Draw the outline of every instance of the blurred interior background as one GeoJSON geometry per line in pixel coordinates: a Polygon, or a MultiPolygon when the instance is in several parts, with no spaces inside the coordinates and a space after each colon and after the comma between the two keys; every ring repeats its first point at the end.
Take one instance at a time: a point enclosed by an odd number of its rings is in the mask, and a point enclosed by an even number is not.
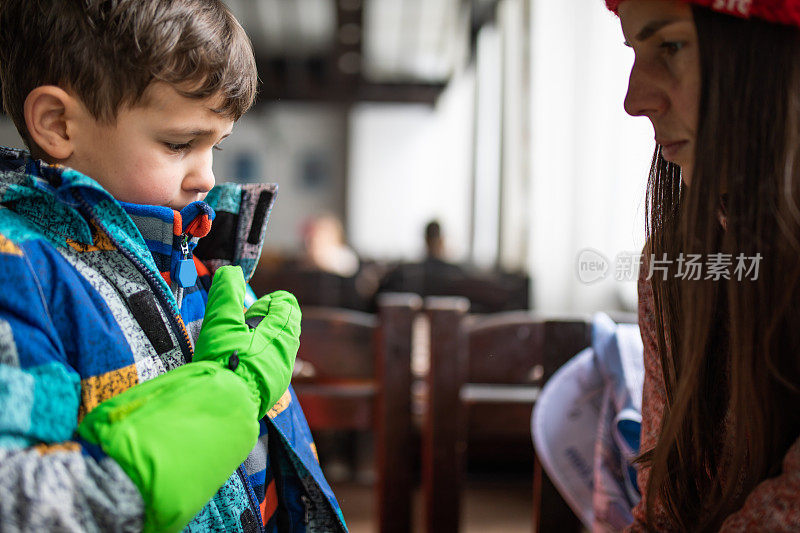
{"type": "MultiPolygon", "coordinates": [[[[278,182],[281,191],[271,217],[263,260],[252,285],[263,291],[292,285],[303,305],[327,305],[374,312],[377,290],[408,290],[426,295],[452,291],[471,297],[474,312],[528,309],[550,313],[636,310],[636,279],[615,280],[615,258],[620,254],[640,252],[644,242],[644,192],[654,144],[649,121],[628,117],[622,107],[633,54],[624,46],[617,19],[597,0],[225,0],[253,40],[261,81],[257,104],[237,125],[214,159],[217,181],[278,182]],[[588,285],[578,272],[578,256],[586,249],[606,260],[606,277],[588,285]],[[307,277],[311,270],[325,272],[330,278],[307,277]],[[434,248],[426,251],[426,229],[434,248]],[[439,262],[458,269],[441,271],[439,262]]],[[[484,511],[467,504],[467,523],[484,531],[529,530],[529,524],[513,521],[513,508],[486,520],[484,511]]],[[[370,514],[359,507],[364,493],[343,491],[345,513],[355,531],[370,514]]],[[[514,507],[514,494],[486,492],[467,496],[475,500],[514,507]]],[[[20,146],[12,122],[4,117],[0,125],[0,145],[20,146]]],[[[518,506],[526,519],[530,500],[520,496],[518,506]]]]}
{"type": "MultiPolygon", "coordinates": [[[[315,218],[329,214],[341,222],[346,243],[362,260],[386,263],[420,261],[425,255],[423,232],[428,221],[439,220],[445,243],[444,258],[479,270],[512,272],[530,276],[530,306],[551,311],[633,309],[636,283],[613,280],[613,262],[618,253],[640,251],[643,243],[644,190],[654,143],[648,121],[627,116],[622,107],[633,52],[625,48],[616,18],[597,0],[226,0],[253,40],[262,82],[257,105],[239,122],[214,159],[217,180],[268,181],[280,183],[279,198],[271,217],[264,261],[301,255],[315,218]],[[586,286],[575,272],[578,254],[588,247],[608,258],[612,269],[606,280],[586,286]]],[[[20,145],[12,124],[5,116],[0,124],[0,144],[20,145]]]]}

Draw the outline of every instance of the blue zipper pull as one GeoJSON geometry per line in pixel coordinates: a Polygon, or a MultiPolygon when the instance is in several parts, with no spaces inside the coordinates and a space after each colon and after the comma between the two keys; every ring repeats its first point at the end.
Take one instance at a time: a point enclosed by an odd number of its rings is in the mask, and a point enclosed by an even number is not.
{"type": "Polygon", "coordinates": [[[193,260],[190,256],[188,244],[188,235],[183,235],[181,243],[181,252],[182,258],[177,261],[173,268],[172,277],[181,287],[186,288],[194,286],[197,280],[198,274],[193,260]]]}

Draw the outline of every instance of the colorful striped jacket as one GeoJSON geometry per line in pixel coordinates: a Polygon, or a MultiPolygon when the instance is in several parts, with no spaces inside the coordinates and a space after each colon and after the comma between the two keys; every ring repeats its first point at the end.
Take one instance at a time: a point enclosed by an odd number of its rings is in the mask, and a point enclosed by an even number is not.
{"type": "MultiPolygon", "coordinates": [[[[179,212],[164,207],[123,204],[113,199],[93,180],[73,170],[32,160],[26,152],[0,148],[0,531],[136,531],[142,528],[143,504],[137,488],[117,464],[97,447],[79,439],[75,431],[83,416],[102,401],[190,361],[203,316],[213,270],[224,264],[240,264],[248,280],[256,266],[277,186],[221,184],[210,192],[205,202],[194,202],[179,212]]],[[[347,531],[338,504],[321,471],[307,423],[291,387],[260,423],[260,437],[254,450],[187,527],[187,531],[291,532],[312,531],[347,531]]],[[[169,431],[168,424],[152,431],[169,431]]]]}

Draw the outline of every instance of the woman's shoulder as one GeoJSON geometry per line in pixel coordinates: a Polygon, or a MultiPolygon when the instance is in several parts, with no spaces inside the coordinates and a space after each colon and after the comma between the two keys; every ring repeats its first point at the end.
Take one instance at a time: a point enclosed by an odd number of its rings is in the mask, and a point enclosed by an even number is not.
{"type": "Polygon", "coordinates": [[[737,512],[729,516],[723,525],[720,531],[800,531],[800,438],[789,449],[783,459],[781,474],[760,483],[748,496],[743,507],[737,512]]]}

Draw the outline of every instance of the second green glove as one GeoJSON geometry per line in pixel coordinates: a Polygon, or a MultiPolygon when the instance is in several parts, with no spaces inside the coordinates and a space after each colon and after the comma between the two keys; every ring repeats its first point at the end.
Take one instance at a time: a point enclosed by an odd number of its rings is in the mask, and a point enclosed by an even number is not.
{"type": "Polygon", "coordinates": [[[234,266],[223,266],[216,271],[209,293],[205,316],[195,350],[194,361],[213,360],[221,362],[244,379],[254,396],[260,400],[259,418],[263,417],[286,390],[290,381],[295,358],[299,345],[301,313],[296,298],[288,292],[277,291],[258,300],[244,313],[245,283],[241,268],[234,266]],[[247,323],[260,318],[260,323],[252,329],[247,323]]]}

